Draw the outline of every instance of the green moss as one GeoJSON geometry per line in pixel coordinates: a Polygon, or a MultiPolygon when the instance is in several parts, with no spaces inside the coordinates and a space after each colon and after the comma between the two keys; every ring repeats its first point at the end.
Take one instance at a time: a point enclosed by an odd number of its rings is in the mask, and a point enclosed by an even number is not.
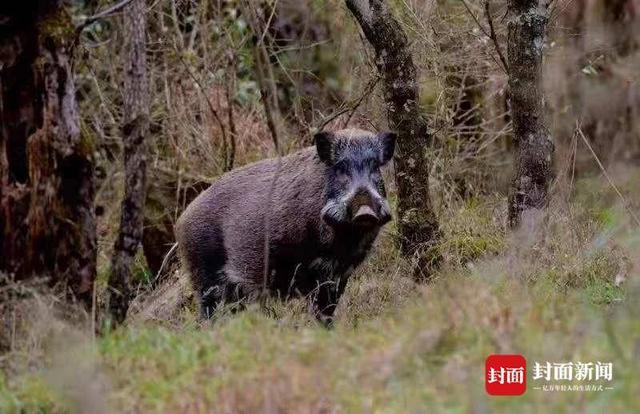
{"type": "Polygon", "coordinates": [[[40,42],[52,41],[56,47],[62,47],[68,44],[75,36],[75,29],[71,15],[65,7],[58,7],[54,12],[47,15],[39,22],[39,28],[40,42]]]}
{"type": "Polygon", "coordinates": [[[87,157],[92,158],[95,152],[97,147],[95,138],[91,131],[86,128],[82,127],[79,139],[78,146],[79,153],[87,157]]]}

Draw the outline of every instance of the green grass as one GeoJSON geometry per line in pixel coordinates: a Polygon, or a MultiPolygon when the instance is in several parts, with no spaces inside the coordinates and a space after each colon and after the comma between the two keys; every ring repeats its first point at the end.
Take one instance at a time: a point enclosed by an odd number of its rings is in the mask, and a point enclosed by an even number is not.
{"type": "MultiPolygon", "coordinates": [[[[638,269],[625,264],[639,260],[640,233],[600,181],[579,182],[577,194],[567,208],[553,206],[535,234],[509,234],[500,220],[502,198],[487,197],[466,202],[441,214],[445,238],[439,247],[446,261],[430,285],[415,285],[407,276],[408,266],[393,247],[392,230],[384,235],[377,250],[349,286],[339,310],[337,327],[329,331],[317,325],[306,312],[304,302],[270,303],[267,312],[255,306],[242,313],[222,315],[212,326],[188,322],[173,328],[150,323],[127,326],[94,341],[86,334],[64,348],[46,347],[37,369],[18,369],[0,378],[0,412],[66,412],[101,406],[108,412],[374,412],[385,413],[410,412],[574,412],[613,413],[640,412],[640,287],[638,269]],[[536,361],[603,361],[614,363],[613,390],[598,392],[544,392],[531,389],[531,375],[527,393],[520,397],[488,397],[484,390],[484,359],[491,353],[522,353],[531,365],[536,361]],[[616,286],[616,277],[626,269],[626,283],[616,286]],[[79,397],[88,395],[98,400],[93,406],[79,397]],[[87,389],[92,382],[98,383],[100,392],[87,389]]],[[[622,187],[629,193],[633,188],[633,178],[622,187]]],[[[64,329],[56,335],[67,337],[64,329]]],[[[40,335],[55,335],[45,330],[40,335]]]]}

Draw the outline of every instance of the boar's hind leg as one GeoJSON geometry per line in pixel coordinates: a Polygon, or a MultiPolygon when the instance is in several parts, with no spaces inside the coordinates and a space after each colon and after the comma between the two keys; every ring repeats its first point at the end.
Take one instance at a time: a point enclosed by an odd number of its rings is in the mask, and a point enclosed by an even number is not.
{"type": "Polygon", "coordinates": [[[224,274],[223,270],[226,260],[224,253],[212,254],[209,252],[198,252],[199,256],[194,254],[190,257],[192,281],[195,289],[199,298],[201,317],[207,319],[211,317],[224,297],[224,274]]]}
{"type": "Polygon", "coordinates": [[[229,307],[227,309],[234,313],[243,309],[247,302],[256,299],[259,290],[254,284],[247,282],[240,272],[235,271],[228,263],[224,268],[217,272],[216,278],[208,279],[216,281],[203,291],[201,299],[201,309],[203,318],[210,318],[218,307],[224,305],[229,307]]]}

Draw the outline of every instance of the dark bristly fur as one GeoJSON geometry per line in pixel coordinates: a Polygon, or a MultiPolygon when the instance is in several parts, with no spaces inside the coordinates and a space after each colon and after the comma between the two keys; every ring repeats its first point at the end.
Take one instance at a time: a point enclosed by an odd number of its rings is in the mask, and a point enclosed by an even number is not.
{"type": "Polygon", "coordinates": [[[330,322],[349,275],[365,258],[382,225],[390,220],[390,213],[379,169],[392,157],[396,134],[390,133],[375,134],[359,130],[343,130],[336,132],[320,132],[315,137],[316,145],[279,159],[267,159],[226,174],[193,201],[178,220],[176,230],[181,256],[191,273],[195,290],[200,295],[203,316],[208,317],[220,303],[255,299],[263,287],[282,298],[292,295],[309,295],[318,318],[326,323],[330,322]],[[264,279],[265,227],[269,228],[268,281],[264,279]],[[270,204],[268,199],[272,182],[277,175],[270,204]]]}

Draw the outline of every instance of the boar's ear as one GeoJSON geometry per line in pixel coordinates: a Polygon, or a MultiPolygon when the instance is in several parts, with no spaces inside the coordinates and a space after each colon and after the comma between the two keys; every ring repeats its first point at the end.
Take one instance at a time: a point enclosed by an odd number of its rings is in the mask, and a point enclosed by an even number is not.
{"type": "Polygon", "coordinates": [[[396,132],[383,132],[378,135],[378,138],[380,141],[382,149],[381,156],[381,164],[383,165],[387,163],[393,156],[395,148],[395,144],[397,136],[396,132]]]}
{"type": "Polygon", "coordinates": [[[327,131],[322,131],[315,134],[314,139],[318,155],[321,161],[325,163],[330,165],[334,163],[334,148],[335,137],[334,133],[327,131]]]}

